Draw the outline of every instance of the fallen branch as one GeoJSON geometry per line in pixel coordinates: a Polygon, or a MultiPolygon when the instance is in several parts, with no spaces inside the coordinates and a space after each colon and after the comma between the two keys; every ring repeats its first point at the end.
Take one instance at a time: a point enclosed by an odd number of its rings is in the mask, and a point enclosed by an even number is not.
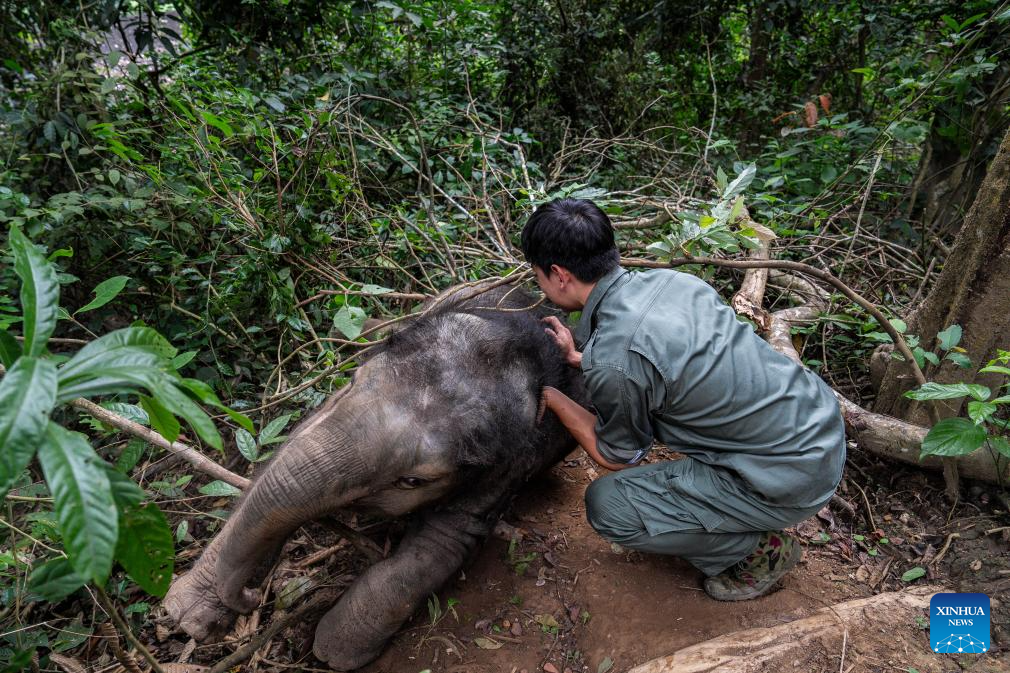
{"type": "MultiPolygon", "coordinates": [[[[159,434],[139,424],[122,417],[81,397],[72,401],[72,405],[121,430],[134,435],[181,457],[200,470],[241,490],[246,490],[251,484],[251,480],[240,476],[224,468],[192,448],[179,442],[169,442],[159,434]]],[[[328,518],[323,522],[340,535],[347,539],[357,549],[373,562],[381,560],[383,551],[373,542],[353,529],[332,518],[328,518]]]]}
{"type": "Polygon", "coordinates": [[[385,558],[383,551],[376,543],[355,529],[343,523],[331,515],[320,520],[321,523],[342,537],[349,542],[373,564],[385,558]]]}
{"type": "Polygon", "coordinates": [[[198,451],[180,442],[170,442],[158,433],[135,422],[118,415],[86,399],[78,398],[71,401],[71,405],[118,429],[179,456],[203,472],[240,489],[246,489],[251,483],[249,479],[240,476],[228,470],[205,456],[198,451]]]}
{"type": "Polygon", "coordinates": [[[672,221],[673,217],[665,208],[653,217],[642,217],[631,220],[613,222],[614,229],[642,229],[655,228],[663,225],[668,222],[672,221]]]}
{"type": "MultiPolygon", "coordinates": [[[[77,398],[70,401],[71,405],[122,431],[133,435],[182,458],[200,470],[240,489],[246,489],[251,482],[219,465],[196,450],[180,442],[170,442],[158,433],[106,409],[84,398],[77,398]]],[[[0,375],[7,373],[5,368],[0,364],[0,375]]]]}

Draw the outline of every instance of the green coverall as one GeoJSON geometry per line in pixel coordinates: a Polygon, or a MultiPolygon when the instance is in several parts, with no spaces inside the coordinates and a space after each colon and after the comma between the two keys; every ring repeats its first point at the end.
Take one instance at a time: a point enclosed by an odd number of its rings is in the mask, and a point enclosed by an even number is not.
{"type": "Polygon", "coordinates": [[[587,301],[573,337],[582,351],[582,368],[597,418],[597,449],[612,463],[638,463],[656,439],[687,458],[630,468],[595,480],[586,492],[588,521],[604,538],[632,549],[683,557],[709,576],[717,574],[753,552],[762,532],[791,526],[816,513],[830,498],[840,480],[845,457],[844,425],[833,393],[818,376],[774,350],[739,319],[707,283],[691,275],[670,270],[654,270],[632,273],[619,267],[598,280],[587,301]]]}

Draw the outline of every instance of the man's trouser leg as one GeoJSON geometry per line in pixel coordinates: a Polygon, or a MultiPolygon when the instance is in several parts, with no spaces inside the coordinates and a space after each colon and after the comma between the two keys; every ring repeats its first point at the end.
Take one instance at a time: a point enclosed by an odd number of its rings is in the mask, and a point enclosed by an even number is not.
{"type": "Polygon", "coordinates": [[[749,555],[757,546],[763,532],[777,530],[793,525],[815,514],[824,504],[805,508],[778,507],[764,502],[731,472],[686,458],[627,469],[595,480],[586,491],[587,518],[595,530],[605,539],[630,549],[682,557],[708,576],[716,575],[749,555]]]}

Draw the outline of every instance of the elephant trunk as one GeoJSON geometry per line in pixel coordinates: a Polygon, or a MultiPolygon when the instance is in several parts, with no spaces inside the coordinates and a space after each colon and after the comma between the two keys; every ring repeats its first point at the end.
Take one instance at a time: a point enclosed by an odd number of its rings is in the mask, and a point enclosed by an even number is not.
{"type": "Polygon", "coordinates": [[[254,483],[224,528],[216,564],[217,594],[226,606],[241,613],[248,613],[258,605],[259,593],[248,586],[259,581],[279,552],[285,540],[303,523],[334,511],[368,492],[379,466],[370,459],[374,454],[362,450],[332,418],[327,414],[310,421],[290,439],[264,473],[254,483]]]}

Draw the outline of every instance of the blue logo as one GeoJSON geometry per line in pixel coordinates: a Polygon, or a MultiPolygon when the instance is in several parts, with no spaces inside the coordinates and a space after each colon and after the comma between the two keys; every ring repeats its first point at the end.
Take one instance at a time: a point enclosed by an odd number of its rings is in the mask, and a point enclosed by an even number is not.
{"type": "Polygon", "coordinates": [[[931,649],[937,653],[972,653],[979,654],[987,652],[990,646],[990,600],[987,595],[980,593],[942,593],[932,596],[930,603],[930,639],[931,649]]]}

